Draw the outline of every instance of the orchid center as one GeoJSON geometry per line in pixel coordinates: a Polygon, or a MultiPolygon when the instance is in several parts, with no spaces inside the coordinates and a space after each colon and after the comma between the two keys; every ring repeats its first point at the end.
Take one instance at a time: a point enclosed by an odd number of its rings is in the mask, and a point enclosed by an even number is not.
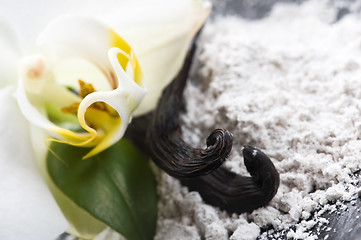
{"type": "MultiPolygon", "coordinates": [[[[98,131],[109,131],[113,125],[117,125],[121,123],[120,115],[110,106],[104,102],[95,102],[89,106],[85,114],[85,119],[88,126],[98,131]]],[[[79,86],[79,90],[77,91],[73,88],[69,87],[68,90],[80,97],[82,100],[87,96],[92,93],[97,92],[97,91],[92,84],[79,79],[78,82],[79,86]]],[[[67,106],[61,108],[61,111],[66,114],[70,114],[74,116],[78,115],[79,106],[81,102],[80,101],[71,104],[67,106]]]]}

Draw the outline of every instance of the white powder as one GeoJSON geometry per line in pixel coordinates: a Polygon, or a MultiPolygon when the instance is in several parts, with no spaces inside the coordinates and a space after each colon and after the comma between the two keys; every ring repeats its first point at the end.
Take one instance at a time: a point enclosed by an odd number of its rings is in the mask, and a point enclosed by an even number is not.
{"type": "Polygon", "coordinates": [[[234,143],[232,154],[224,165],[234,171],[244,175],[248,174],[244,166],[241,149],[243,145],[251,145],[262,149],[271,159],[280,173],[281,183],[277,194],[268,206],[255,210],[250,214],[230,215],[204,203],[198,193],[189,191],[176,180],[163,173],[158,173],[159,191],[159,219],[156,239],[252,239],[267,239],[267,234],[274,233],[275,239],[281,231],[288,237],[299,239],[318,239],[309,232],[314,227],[327,225],[327,220],[320,215],[326,211],[335,211],[336,205],[341,206],[340,201],[350,200],[360,194],[360,190],[350,185],[355,181],[350,175],[361,167],[361,19],[353,13],[332,24],[337,12],[321,1],[311,1],[298,6],[282,4],[275,7],[269,17],[258,21],[249,21],[234,17],[221,18],[206,26],[199,43],[199,52],[193,82],[188,84],[185,94],[187,113],[182,116],[184,138],[196,146],[204,147],[206,136],[215,128],[226,128],[234,134],[234,143]],[[275,230],[263,231],[271,228],[275,230]]]}

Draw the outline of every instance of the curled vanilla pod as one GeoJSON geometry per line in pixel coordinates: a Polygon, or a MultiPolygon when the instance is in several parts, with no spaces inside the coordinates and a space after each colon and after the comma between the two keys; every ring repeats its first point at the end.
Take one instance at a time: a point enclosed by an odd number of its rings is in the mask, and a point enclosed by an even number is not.
{"type": "Polygon", "coordinates": [[[196,46],[194,42],[181,70],[172,83],[165,89],[156,109],[153,113],[134,120],[128,130],[126,137],[130,138],[134,143],[147,152],[153,161],[162,169],[170,175],[180,179],[182,183],[191,190],[198,191],[205,202],[218,207],[231,213],[249,212],[255,209],[266,205],[276,194],[279,184],[279,174],[270,159],[262,151],[250,146],[243,147],[244,162],[251,177],[238,175],[221,166],[230,153],[232,146],[232,135],[227,129],[215,129],[207,139],[207,147],[203,149],[194,149],[182,139],[180,121],[179,117],[182,105],[183,92],[196,46]],[[144,132],[146,132],[146,136],[144,140],[144,132]]]}
{"type": "Polygon", "coordinates": [[[182,183],[187,186],[188,186],[189,190],[198,191],[204,200],[207,203],[218,207],[231,213],[237,213],[250,212],[255,209],[267,205],[272,199],[277,192],[279,185],[279,175],[275,167],[269,158],[260,150],[250,146],[243,147],[244,162],[248,172],[250,173],[251,177],[242,176],[234,173],[223,167],[219,168],[210,174],[203,176],[190,179],[182,179],[182,183]]]}

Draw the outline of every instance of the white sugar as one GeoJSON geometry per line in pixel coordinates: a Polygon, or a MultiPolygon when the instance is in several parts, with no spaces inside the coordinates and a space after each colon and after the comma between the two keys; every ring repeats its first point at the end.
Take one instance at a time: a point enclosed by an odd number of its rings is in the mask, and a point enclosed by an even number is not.
{"type": "Polygon", "coordinates": [[[280,173],[281,183],[277,194],[268,206],[255,210],[251,214],[231,215],[205,204],[197,193],[189,191],[176,180],[162,173],[158,174],[160,200],[157,239],[179,239],[178,233],[196,234],[195,239],[254,239],[261,234],[261,239],[267,239],[266,235],[261,233],[261,229],[272,227],[280,232],[284,230],[289,237],[305,239],[316,239],[309,231],[314,226],[327,225],[327,220],[319,216],[326,211],[333,211],[336,201],[341,205],[340,200],[350,200],[361,191],[349,185],[354,182],[350,175],[361,167],[361,19],[351,14],[333,24],[336,12],[321,1],[307,2],[300,6],[290,5],[277,5],[268,18],[256,21],[249,21],[234,17],[221,18],[206,26],[200,39],[197,66],[192,82],[188,84],[185,94],[187,113],[182,116],[184,137],[195,146],[203,147],[208,133],[215,128],[226,128],[232,132],[234,137],[234,145],[232,154],[224,165],[237,173],[247,175],[242,158],[242,145],[250,145],[261,149],[271,158],[280,173]],[[183,230],[179,231],[179,226],[183,226],[183,230]],[[294,226],[293,231],[288,228],[294,226]]]}

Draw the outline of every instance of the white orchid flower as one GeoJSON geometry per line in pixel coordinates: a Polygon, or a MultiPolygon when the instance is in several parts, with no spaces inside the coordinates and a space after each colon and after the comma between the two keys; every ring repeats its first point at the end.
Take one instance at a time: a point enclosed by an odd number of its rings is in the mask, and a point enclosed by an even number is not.
{"type": "Polygon", "coordinates": [[[17,94],[19,105],[24,115],[32,124],[32,136],[36,158],[49,187],[70,224],[71,233],[91,239],[106,227],[74,204],[62,194],[50,180],[45,167],[45,156],[47,149],[44,143],[49,141],[58,141],[81,147],[92,148],[84,158],[92,156],[106,149],[122,137],[131,118],[149,112],[154,108],[163,88],[171,81],[181,67],[190,42],[209,14],[209,4],[204,2],[185,1],[171,2],[153,6],[149,9],[149,3],[143,7],[121,7],[122,2],[114,2],[115,7],[104,16],[95,11],[93,15],[102,22],[86,17],[66,16],[58,19],[47,26],[38,39],[39,50],[37,54],[23,59],[17,94]],[[82,223],[75,218],[88,219],[82,223]],[[89,226],[94,226],[91,232],[89,226]]]}
{"type": "Polygon", "coordinates": [[[139,104],[146,92],[142,85],[142,75],[138,61],[131,47],[118,35],[111,29],[92,18],[67,16],[57,19],[48,26],[38,39],[39,45],[45,45],[48,58],[38,55],[25,59],[19,84],[18,95],[18,101],[24,115],[32,124],[45,129],[52,135],[54,141],[62,142],[81,147],[94,147],[84,158],[90,157],[104,150],[119,140],[124,134],[133,112],[139,104]],[[82,74],[82,69],[87,75],[82,74]],[[105,90],[95,91],[100,88],[105,90]]]}
{"type": "Polygon", "coordinates": [[[30,122],[47,130],[58,141],[77,146],[94,147],[84,158],[90,157],[109,147],[120,139],[124,134],[132,115],[144,114],[154,108],[163,88],[172,80],[180,68],[191,40],[209,14],[209,7],[202,2],[189,2],[186,8],[176,9],[183,15],[175,14],[171,15],[171,19],[149,31],[140,25],[140,31],[135,27],[122,31],[123,27],[119,27],[118,32],[125,32],[128,37],[134,44],[134,50],[113,30],[100,23],[89,18],[68,16],[60,18],[48,26],[38,39],[38,43],[47,47],[48,59],[40,56],[33,57],[25,64],[19,85],[19,91],[18,98],[21,109],[30,122]],[[65,86],[77,89],[76,83],[80,81],[80,92],[79,96],[66,89],[65,86]],[[87,133],[72,131],[68,128],[76,128],[77,121],[87,133]],[[77,114],[77,120],[68,114],[72,112],[77,114]],[[140,68],[144,69],[144,80],[140,68]],[[140,53],[139,62],[135,55],[140,53]],[[94,92],[96,88],[103,91],[94,92]],[[79,70],[83,68],[83,76],[79,70]],[[50,121],[47,116],[55,120],[50,121]],[[74,75],[69,76],[68,71],[74,75]],[[86,84],[83,80],[93,85],[86,84]],[[146,95],[145,89],[149,90],[146,95]]]}

